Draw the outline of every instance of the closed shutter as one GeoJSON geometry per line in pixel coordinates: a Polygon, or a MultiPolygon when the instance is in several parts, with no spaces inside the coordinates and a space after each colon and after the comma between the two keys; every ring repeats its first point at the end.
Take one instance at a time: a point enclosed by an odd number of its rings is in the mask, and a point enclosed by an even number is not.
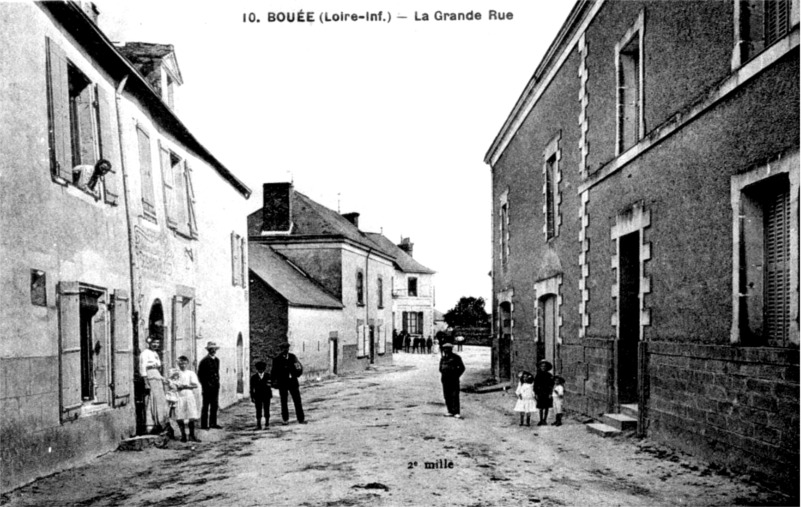
{"type": "Polygon", "coordinates": [[[170,153],[159,140],[160,165],[162,176],[165,213],[167,226],[171,228],[176,228],[175,195],[173,184],[174,179],[173,170],[170,153]]]}
{"type": "Polygon", "coordinates": [[[784,346],[788,338],[790,314],[790,217],[791,211],[789,195],[789,191],[785,185],[781,190],[774,194],[766,204],[765,209],[765,258],[766,262],[765,277],[765,315],[768,338],[772,345],[784,346]]]}
{"type": "Polygon", "coordinates": [[[186,183],[185,174],[186,166],[185,161],[182,161],[174,167],[174,200],[175,220],[178,225],[178,230],[183,234],[189,236],[191,232],[189,224],[187,209],[188,205],[187,203],[188,199],[186,188],[186,183]]]}
{"type": "Polygon", "coordinates": [[[247,272],[247,253],[246,242],[244,237],[240,237],[239,240],[240,246],[240,267],[241,269],[240,278],[241,285],[244,289],[247,285],[247,279],[248,281],[247,272]]]}
{"type": "Polygon", "coordinates": [[[124,406],[130,403],[130,395],[133,382],[133,368],[132,321],[130,311],[130,300],[127,290],[119,289],[114,291],[113,301],[112,340],[113,381],[112,385],[113,399],[113,406],[118,407],[124,406]]]}
{"type": "Polygon", "coordinates": [[[60,373],[61,392],[60,409],[61,421],[64,422],[76,418],[82,405],[81,350],[80,319],[80,290],[77,282],[60,282],[58,285],[59,333],[60,373]]]}
{"type": "Polygon", "coordinates": [[[62,49],[48,37],[46,41],[47,51],[47,70],[49,126],[49,133],[51,153],[51,172],[61,183],[72,182],[72,151],[70,131],[69,98],[67,63],[66,56],[62,49]]]}
{"type": "Polygon", "coordinates": [[[144,211],[150,215],[155,216],[155,202],[152,175],[152,157],[151,152],[150,139],[147,133],[139,127],[137,127],[137,133],[139,153],[142,199],[144,211]]]}
{"type": "Polygon", "coordinates": [[[120,183],[118,179],[122,174],[120,170],[121,162],[119,146],[118,123],[112,95],[103,88],[97,87],[99,110],[100,138],[100,149],[101,157],[111,163],[111,171],[104,176],[105,190],[105,202],[114,205],[118,202],[120,183]]]}
{"type": "Polygon", "coordinates": [[[419,334],[423,334],[423,312],[419,312],[417,315],[417,331],[419,334]]]}
{"type": "Polygon", "coordinates": [[[386,351],[386,339],[384,327],[385,326],[379,325],[377,329],[377,333],[378,351],[379,354],[384,354],[386,351]]]}
{"type": "Polygon", "coordinates": [[[765,47],[769,46],[785,36],[788,33],[790,1],[786,0],[768,0],[764,2],[765,43],[765,47]]]}
{"type": "Polygon", "coordinates": [[[408,312],[404,311],[403,313],[402,311],[402,330],[408,332],[409,332],[408,312]]]}
{"type": "Polygon", "coordinates": [[[364,331],[364,327],[363,320],[357,320],[356,330],[357,352],[357,357],[363,357],[365,354],[364,331]]]}
{"type": "Polygon", "coordinates": [[[184,164],[184,174],[186,186],[186,202],[188,214],[188,220],[189,232],[192,237],[197,237],[198,234],[197,219],[195,211],[195,197],[191,175],[192,171],[189,163],[185,161],[184,164]]]}
{"type": "Polygon", "coordinates": [[[232,276],[232,285],[235,286],[238,284],[238,276],[239,270],[237,261],[238,251],[239,250],[238,245],[237,237],[236,233],[232,232],[230,236],[231,236],[231,242],[230,240],[231,248],[232,276]]]}

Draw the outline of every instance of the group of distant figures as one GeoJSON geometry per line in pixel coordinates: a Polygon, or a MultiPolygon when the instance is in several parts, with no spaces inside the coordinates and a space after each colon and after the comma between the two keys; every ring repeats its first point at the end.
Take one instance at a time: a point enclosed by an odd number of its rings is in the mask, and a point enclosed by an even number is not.
{"type": "Polygon", "coordinates": [[[433,353],[433,347],[436,342],[441,353],[443,345],[447,343],[454,345],[458,351],[462,351],[463,345],[465,338],[460,334],[455,336],[452,328],[449,327],[446,331],[441,330],[437,332],[434,339],[429,335],[426,339],[421,335],[411,335],[406,329],[399,331],[393,329],[393,353],[399,352],[412,353],[429,354],[433,353]]]}

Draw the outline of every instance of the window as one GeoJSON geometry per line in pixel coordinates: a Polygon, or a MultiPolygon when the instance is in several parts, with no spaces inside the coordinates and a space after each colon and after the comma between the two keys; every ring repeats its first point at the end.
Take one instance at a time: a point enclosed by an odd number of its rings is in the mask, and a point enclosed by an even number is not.
{"type": "Polygon", "coordinates": [[[142,202],[144,215],[149,218],[155,220],[156,216],[155,209],[155,201],[152,174],[151,146],[149,136],[141,126],[137,125],[137,133],[139,156],[141,182],[142,202]]]}
{"type": "Polygon", "coordinates": [[[410,334],[422,334],[423,330],[423,312],[402,312],[402,316],[403,320],[401,328],[410,334]]]}
{"type": "Polygon", "coordinates": [[[356,296],[358,305],[364,305],[364,277],[362,271],[357,271],[356,276],[356,296]]]}
{"type": "Polygon", "coordinates": [[[181,161],[178,157],[165,148],[159,140],[159,148],[163,187],[165,212],[167,226],[174,229],[177,225],[176,218],[177,212],[175,190],[174,192],[175,166],[181,161]]]}
{"type": "Polygon", "coordinates": [[[245,287],[246,273],[245,253],[246,245],[244,238],[232,231],[231,236],[232,273],[232,282],[233,286],[238,286],[245,287]]]}
{"type": "Polygon", "coordinates": [[[500,250],[501,262],[504,269],[506,269],[508,262],[508,204],[502,204],[500,212],[501,215],[500,220],[500,244],[501,242],[500,250]]]}
{"type": "Polygon", "coordinates": [[[166,101],[171,109],[175,109],[174,96],[174,90],[175,86],[174,81],[168,74],[166,80],[166,101]]]}
{"type": "Polygon", "coordinates": [[[364,320],[358,319],[357,318],[356,329],[357,353],[357,357],[363,357],[366,355],[367,345],[366,341],[367,337],[366,331],[366,327],[364,324],[364,320]]]}
{"type": "Polygon", "coordinates": [[[194,208],[194,192],[191,180],[191,173],[188,163],[178,155],[164,147],[159,142],[160,147],[162,175],[164,191],[165,208],[168,226],[187,237],[197,238],[197,227],[194,208]]]}
{"type": "Polygon", "coordinates": [[[737,44],[734,62],[735,67],[748,61],[787,35],[790,27],[791,0],[745,0],[735,2],[735,40],[737,44]]]}
{"type": "Polygon", "coordinates": [[[546,162],[545,177],[546,229],[546,239],[552,239],[556,234],[556,221],[555,198],[557,192],[556,187],[556,156],[552,155],[546,162]]]}
{"type": "Polygon", "coordinates": [[[642,40],[642,31],[644,19],[644,11],[642,11],[636,23],[616,46],[617,92],[617,140],[616,153],[620,154],[635,145],[644,134],[643,108],[642,110],[643,94],[642,40]]]}
{"type": "Polygon", "coordinates": [[[48,107],[51,174],[56,182],[66,185],[73,185],[90,194],[98,201],[102,196],[108,204],[117,204],[119,194],[117,184],[117,168],[119,164],[119,142],[115,108],[109,92],[94,83],[73,63],[68,60],[63,50],[50,39],[46,38],[48,107]]]}
{"type": "Polygon", "coordinates": [[[377,283],[378,305],[378,309],[384,308],[384,303],[383,282],[383,278],[378,276],[377,283]]]}
{"type": "Polygon", "coordinates": [[[740,256],[738,260],[739,270],[736,306],[738,321],[739,341],[746,344],[786,347],[799,338],[792,336],[791,326],[793,319],[791,312],[793,295],[792,288],[792,266],[797,264],[797,253],[791,249],[792,225],[793,220],[789,177],[784,173],[768,177],[743,188],[740,199],[740,237],[738,248],[740,256]]]}
{"type": "Polygon", "coordinates": [[[72,282],[61,282],[58,286],[60,371],[61,399],[60,411],[63,422],[96,412],[98,408],[126,405],[130,400],[130,386],[133,381],[133,363],[131,341],[131,322],[127,292],[121,290],[115,291],[110,301],[106,289],[72,282]]]}
{"type": "Polygon", "coordinates": [[[418,297],[418,279],[415,277],[409,277],[407,281],[407,290],[408,296],[413,297],[418,297]]]}

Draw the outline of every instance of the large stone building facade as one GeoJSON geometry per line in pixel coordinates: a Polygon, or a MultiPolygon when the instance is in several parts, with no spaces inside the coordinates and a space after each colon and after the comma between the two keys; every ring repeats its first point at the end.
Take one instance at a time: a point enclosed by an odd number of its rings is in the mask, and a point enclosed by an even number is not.
{"type": "Polygon", "coordinates": [[[799,420],[799,261],[798,226],[799,200],[799,1],[578,1],[485,157],[492,170],[494,372],[504,379],[546,357],[566,379],[566,407],[592,416],[629,410],[638,417],[639,432],[726,465],[753,472],[797,491],[799,420]]]}
{"type": "Polygon", "coordinates": [[[164,339],[163,360],[169,368],[178,354],[197,358],[207,338],[222,344],[222,405],[236,401],[236,375],[247,374],[248,314],[244,276],[245,201],[251,192],[203,148],[182,124],[166,100],[97,27],[96,10],[70,2],[0,3],[0,65],[5,84],[0,99],[0,122],[8,127],[0,133],[4,171],[0,172],[0,251],[4,264],[0,275],[4,289],[0,294],[0,405],[1,490],[5,490],[115,448],[120,440],[137,432],[137,358],[147,336],[155,334],[164,339]],[[237,345],[242,351],[238,371],[237,345]]]}

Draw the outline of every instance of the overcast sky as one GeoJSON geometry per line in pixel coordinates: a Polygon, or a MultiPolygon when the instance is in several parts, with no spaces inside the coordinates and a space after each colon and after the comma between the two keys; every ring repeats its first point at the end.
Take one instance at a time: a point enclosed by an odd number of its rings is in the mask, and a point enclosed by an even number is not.
{"type": "Polygon", "coordinates": [[[100,26],[113,41],[173,43],[185,84],[177,90],[177,113],[203,144],[253,190],[251,209],[261,208],[261,185],[266,182],[294,181],[295,189],[336,211],[360,213],[361,230],[382,233],[398,244],[402,235],[412,237],[415,259],[436,271],[436,307],[444,313],[463,296],[482,297],[491,302],[491,177],[483,157],[570,10],[572,0],[465,1],[270,1],[166,2],[98,1],[100,26]],[[381,12],[391,22],[319,22],[323,14],[381,12]],[[315,12],[315,23],[268,23],[269,12],[298,12],[315,12]],[[436,21],[435,12],[472,12],[481,13],[481,21],[436,21]],[[514,14],[511,20],[489,20],[489,9],[514,14]],[[261,22],[243,23],[245,13],[254,13],[261,22]],[[414,20],[428,14],[429,22],[414,20]]]}

